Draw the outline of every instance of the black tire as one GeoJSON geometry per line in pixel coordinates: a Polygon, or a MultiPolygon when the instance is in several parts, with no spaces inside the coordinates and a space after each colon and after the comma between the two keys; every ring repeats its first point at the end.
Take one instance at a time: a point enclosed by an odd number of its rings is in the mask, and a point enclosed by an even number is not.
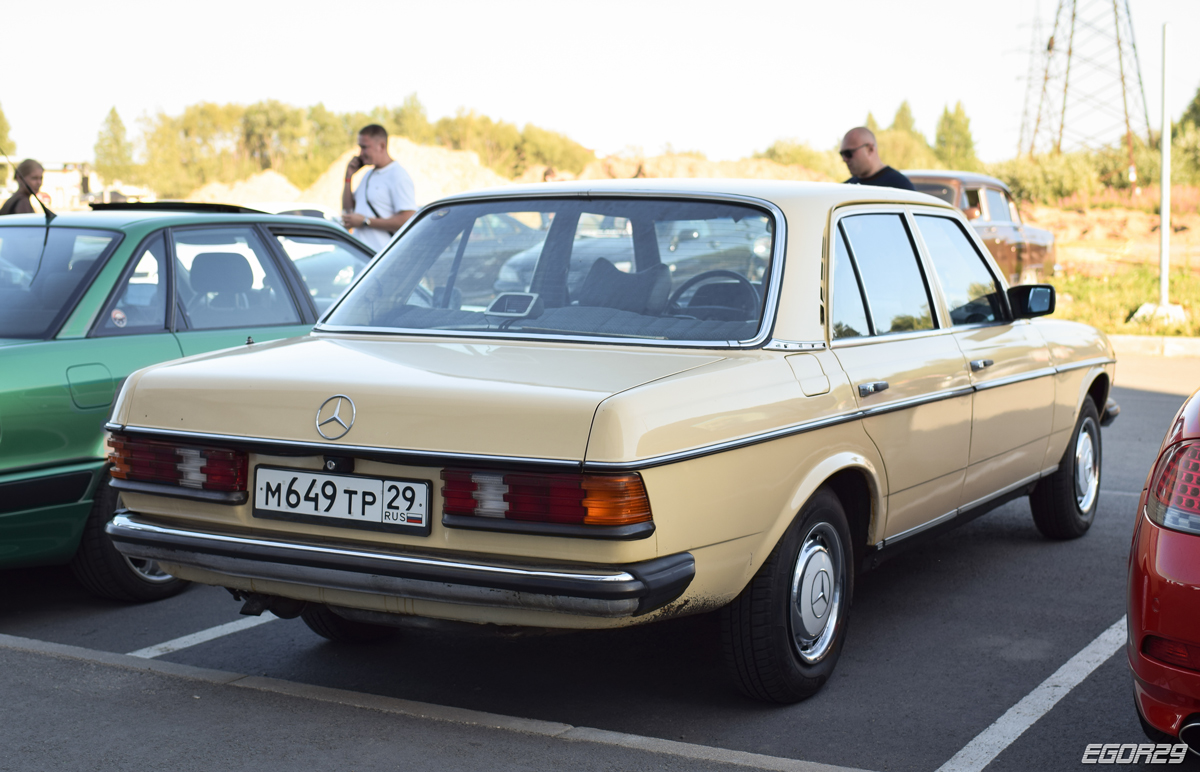
{"type": "Polygon", "coordinates": [[[342,643],[373,643],[393,637],[398,632],[395,628],[347,619],[337,614],[322,604],[308,603],[300,615],[303,621],[314,633],[331,641],[342,643]]]}
{"type": "Polygon", "coordinates": [[[160,569],[155,561],[127,558],[118,551],[104,529],[118,507],[119,493],[109,486],[107,474],[96,489],[92,507],[84,527],[80,545],[70,564],[74,576],[91,593],[104,598],[127,602],[146,602],[164,599],[176,595],[188,586],[189,582],[171,576],[160,569]]]}
{"type": "Polygon", "coordinates": [[[1089,530],[1098,507],[1102,456],[1101,447],[1099,413],[1091,398],[1087,397],[1083,402],[1075,428],[1056,472],[1040,481],[1029,497],[1035,525],[1044,536],[1051,539],[1062,540],[1078,538],[1089,530]]]}
{"type": "Polygon", "coordinates": [[[847,615],[853,593],[855,571],[850,531],[841,502],[833,492],[822,487],[809,499],[761,568],[738,597],[720,611],[724,656],[737,686],[746,696],[767,702],[785,704],[798,702],[815,694],[832,674],[845,639],[847,615]]]}

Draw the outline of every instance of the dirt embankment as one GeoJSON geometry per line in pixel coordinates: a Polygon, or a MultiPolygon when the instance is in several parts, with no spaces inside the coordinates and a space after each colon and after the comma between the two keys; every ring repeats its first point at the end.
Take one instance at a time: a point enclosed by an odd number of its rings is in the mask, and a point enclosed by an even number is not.
{"type": "MultiPolygon", "coordinates": [[[[1068,271],[1094,275],[1112,273],[1124,266],[1142,263],[1157,263],[1159,256],[1159,216],[1145,211],[1115,208],[1061,209],[1044,206],[1033,206],[1024,210],[1026,223],[1054,232],[1057,248],[1057,262],[1068,271]]],[[[1192,212],[1185,214],[1174,213],[1171,220],[1170,258],[1173,266],[1184,266],[1192,270],[1200,270],[1200,213],[1192,212]]]]}

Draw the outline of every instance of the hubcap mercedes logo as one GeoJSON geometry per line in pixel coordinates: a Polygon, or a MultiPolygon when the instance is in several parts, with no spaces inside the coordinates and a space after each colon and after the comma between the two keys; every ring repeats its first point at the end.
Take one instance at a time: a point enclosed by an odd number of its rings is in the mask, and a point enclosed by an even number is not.
{"type": "Polygon", "coordinates": [[[814,578],[811,591],[810,602],[813,613],[819,619],[823,617],[827,611],[829,606],[828,592],[830,581],[827,571],[821,570],[814,578]]]}
{"type": "Polygon", "coordinates": [[[335,440],[339,439],[349,432],[354,423],[356,411],[353,401],[347,396],[338,394],[331,397],[324,401],[318,409],[315,422],[318,433],[327,440],[335,440]]]}

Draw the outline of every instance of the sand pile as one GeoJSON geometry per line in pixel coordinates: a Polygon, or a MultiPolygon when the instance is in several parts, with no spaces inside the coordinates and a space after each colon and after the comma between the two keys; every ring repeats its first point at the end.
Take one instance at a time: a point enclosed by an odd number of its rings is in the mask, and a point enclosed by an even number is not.
{"type": "Polygon", "coordinates": [[[186,200],[203,202],[245,205],[253,202],[270,201],[288,202],[298,200],[301,191],[281,174],[271,170],[266,170],[234,184],[210,183],[201,187],[188,196],[186,200]]]}
{"type": "MultiPolygon", "coordinates": [[[[510,181],[481,165],[475,152],[453,150],[442,147],[419,145],[401,137],[390,137],[388,147],[390,155],[406,169],[413,179],[418,206],[445,196],[469,190],[495,187],[510,184],[510,181]]],[[[340,210],[346,164],[358,151],[354,149],[345,151],[315,183],[301,194],[301,200],[340,210]]],[[[353,183],[356,188],[366,171],[360,169],[353,183]]]]}

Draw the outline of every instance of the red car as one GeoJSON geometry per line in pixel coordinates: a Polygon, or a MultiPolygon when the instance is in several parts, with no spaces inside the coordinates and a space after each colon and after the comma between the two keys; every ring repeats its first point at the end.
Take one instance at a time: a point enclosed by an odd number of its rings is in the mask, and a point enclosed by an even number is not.
{"type": "Polygon", "coordinates": [[[1193,752],[1200,753],[1200,390],[1184,403],[1167,433],[1140,500],[1129,564],[1128,602],[1128,655],[1134,678],[1135,703],[1146,734],[1156,742],[1186,742],[1193,752]]]}

